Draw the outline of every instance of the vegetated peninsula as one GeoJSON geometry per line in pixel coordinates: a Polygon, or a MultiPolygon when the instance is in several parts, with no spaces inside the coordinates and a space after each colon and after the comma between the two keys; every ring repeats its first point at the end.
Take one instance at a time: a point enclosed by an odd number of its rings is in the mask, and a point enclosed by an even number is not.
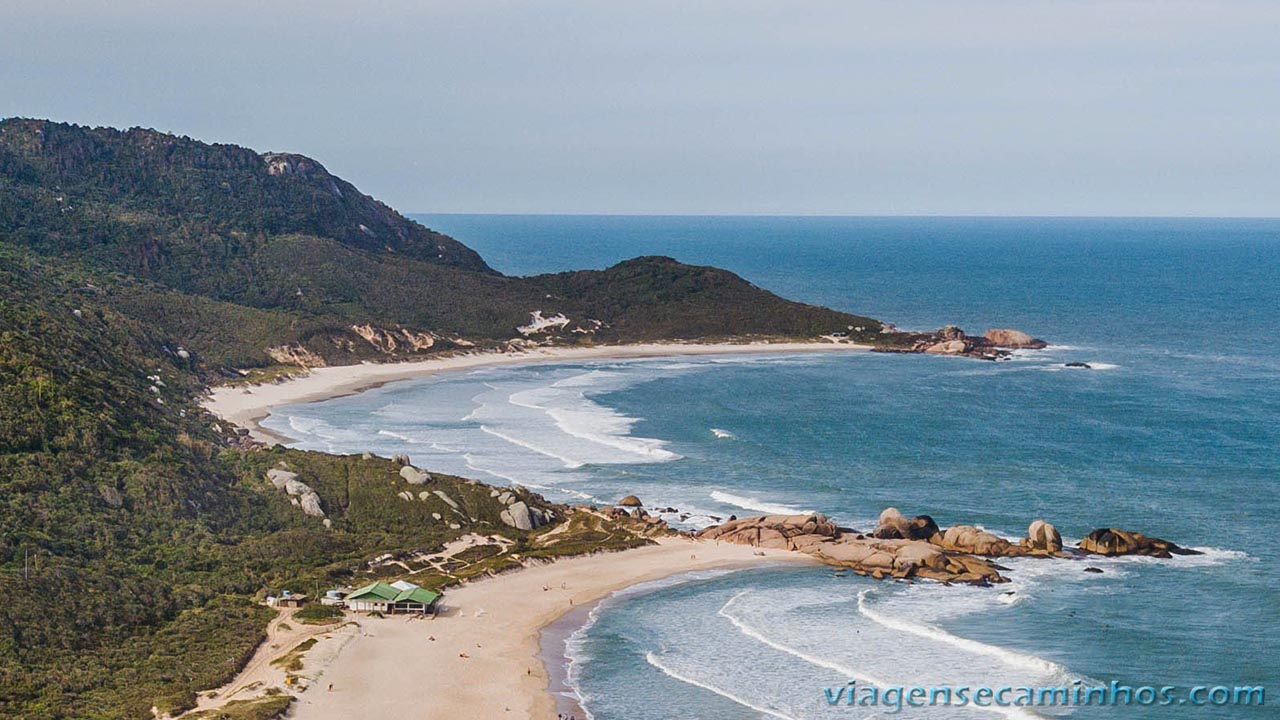
{"type": "Polygon", "coordinates": [[[726,271],[649,256],[606,269],[521,278],[501,276],[464,244],[414,223],[303,156],[208,144],[151,130],[90,128],[37,120],[0,120],[0,592],[0,716],[30,718],[137,718],[178,713],[196,705],[196,693],[228,682],[255,651],[274,612],[255,601],[273,591],[371,583],[413,572],[416,584],[435,590],[536,559],[641,545],[668,531],[644,518],[555,505],[532,493],[421,472],[400,460],[271,449],[243,451],[236,433],[203,410],[199,400],[210,383],[255,372],[262,377],[309,367],[430,357],[441,353],[649,341],[794,340],[869,344],[888,350],[995,356],[1011,338],[970,337],[954,329],[922,334],[900,333],[877,320],[785,300],[726,271]]]}

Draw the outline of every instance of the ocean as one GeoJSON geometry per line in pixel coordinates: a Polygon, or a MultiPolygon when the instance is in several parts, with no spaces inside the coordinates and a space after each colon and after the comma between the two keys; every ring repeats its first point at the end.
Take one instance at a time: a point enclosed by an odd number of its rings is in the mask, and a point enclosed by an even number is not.
{"type": "MultiPolygon", "coordinates": [[[[652,217],[425,215],[417,219],[470,245],[503,273],[528,274],[607,265],[632,256],[659,254],[729,269],[782,296],[873,316],[909,329],[1014,327],[1046,339],[1052,346],[997,363],[955,358],[857,353],[675,358],[487,368],[392,384],[362,394],[279,410],[265,423],[306,447],[337,452],[408,453],[420,466],[494,482],[521,482],[555,500],[612,502],[634,493],[648,505],[679,508],[669,519],[693,528],[732,515],[819,510],[848,526],[869,530],[886,506],[1020,538],[1033,518],[1049,520],[1072,542],[1099,526],[1132,529],[1205,551],[1167,561],[1132,557],[1081,562],[1008,561],[1010,584],[987,588],[877,582],[820,568],[766,568],[683,577],[633,589],[602,602],[566,645],[570,686],[595,720],[880,717],[886,710],[828,704],[823,691],[848,685],[1023,686],[1118,683],[1136,687],[1261,686],[1280,694],[1280,596],[1275,587],[1280,555],[1280,220],[1152,219],[652,217]]],[[[1036,712],[1082,718],[1279,717],[1277,695],[1263,708],[1185,706],[1096,708],[1036,712]]],[[[1037,716],[1017,708],[908,708],[901,717],[1037,716]]]]}

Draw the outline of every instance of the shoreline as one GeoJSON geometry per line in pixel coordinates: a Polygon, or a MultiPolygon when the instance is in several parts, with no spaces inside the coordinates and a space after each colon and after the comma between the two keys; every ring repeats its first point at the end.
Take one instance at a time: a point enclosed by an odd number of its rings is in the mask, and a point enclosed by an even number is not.
{"type": "Polygon", "coordinates": [[[247,429],[251,439],[270,445],[291,443],[293,439],[260,425],[275,409],[286,405],[320,401],[354,394],[393,382],[495,365],[531,364],[599,360],[640,359],[687,356],[816,352],[865,352],[872,348],[868,345],[817,341],[812,342],[694,343],[649,343],[587,347],[556,347],[514,352],[472,352],[414,361],[332,366],[311,369],[307,374],[276,383],[247,386],[214,386],[201,405],[222,420],[247,429]]]}
{"type": "MultiPolygon", "coordinates": [[[[418,620],[395,616],[379,619],[358,617],[360,629],[321,665],[307,667],[315,675],[314,690],[299,694],[289,714],[295,720],[339,720],[371,713],[402,713],[409,708],[422,708],[421,717],[513,717],[549,720],[567,709],[553,682],[564,677],[563,648],[552,654],[546,651],[556,645],[556,634],[575,631],[563,622],[573,612],[589,613],[598,602],[625,588],[694,571],[749,568],[797,562],[816,565],[814,558],[795,552],[772,550],[761,556],[754,547],[676,537],[660,539],[657,544],[623,551],[568,558],[472,582],[447,590],[439,618],[418,620]],[[332,682],[333,690],[320,690],[332,682]]],[[[572,712],[584,719],[576,705],[572,712]]]]}

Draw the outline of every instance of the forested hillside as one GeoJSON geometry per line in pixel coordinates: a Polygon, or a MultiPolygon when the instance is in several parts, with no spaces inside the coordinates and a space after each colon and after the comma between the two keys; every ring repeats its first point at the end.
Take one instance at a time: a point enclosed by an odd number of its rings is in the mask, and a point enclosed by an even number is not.
{"type": "Polygon", "coordinates": [[[503,277],[460,242],[422,227],[328,173],[318,162],[295,154],[262,153],[139,129],[124,131],[18,119],[0,120],[0,240],[96,273],[111,283],[115,306],[182,344],[206,366],[259,366],[284,361],[343,363],[521,340],[545,343],[587,343],[745,336],[804,337],[856,327],[866,340],[875,338],[879,322],[781,299],[726,271],[683,265],[667,258],[642,258],[605,270],[523,278],[503,277]],[[521,332],[535,312],[568,320],[537,333],[521,332]]]}

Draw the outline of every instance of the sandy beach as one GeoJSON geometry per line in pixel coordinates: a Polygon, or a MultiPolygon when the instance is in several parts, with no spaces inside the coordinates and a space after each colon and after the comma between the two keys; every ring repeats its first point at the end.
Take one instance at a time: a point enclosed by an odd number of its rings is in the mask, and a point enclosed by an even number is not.
{"type": "Polygon", "coordinates": [[[213,389],[203,405],[216,416],[249,430],[252,439],[269,444],[286,443],[290,440],[259,425],[275,407],[302,402],[311,402],[354,393],[395,381],[491,365],[614,359],[632,359],[698,355],[721,355],[751,353],[828,352],[867,351],[871,346],[830,342],[803,342],[761,343],[657,343],[590,347],[548,348],[517,352],[486,352],[464,353],[420,361],[393,363],[374,363],[316,368],[304,375],[283,382],[245,387],[222,386],[213,389]]]}
{"type": "Polygon", "coordinates": [[[761,557],[751,547],[669,538],[656,545],[631,550],[567,559],[475,582],[446,592],[440,618],[407,620],[403,615],[379,619],[353,616],[360,625],[335,654],[324,651],[326,640],[315,648],[316,660],[305,662],[313,685],[296,700],[290,717],[300,720],[343,720],[347,718],[384,715],[402,718],[529,718],[535,720],[556,718],[556,704],[548,689],[549,675],[539,656],[539,631],[574,608],[590,604],[624,587],[693,570],[752,566],[774,562],[815,562],[803,554],[771,550],[761,557]]]}

